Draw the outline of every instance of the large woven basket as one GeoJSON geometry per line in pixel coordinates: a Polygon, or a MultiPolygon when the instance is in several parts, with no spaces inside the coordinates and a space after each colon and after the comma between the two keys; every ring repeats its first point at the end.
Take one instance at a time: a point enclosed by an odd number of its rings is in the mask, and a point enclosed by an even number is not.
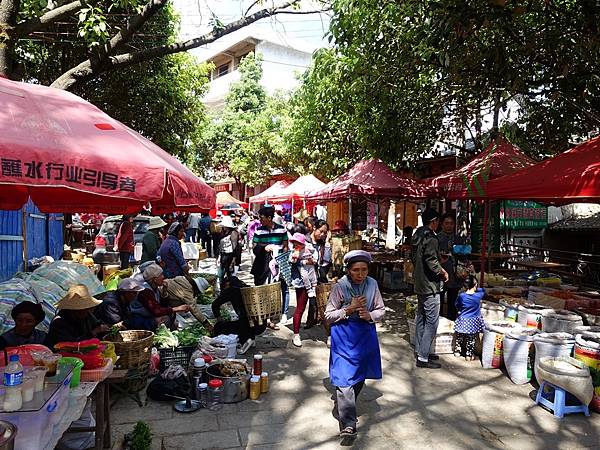
{"type": "Polygon", "coordinates": [[[269,318],[272,322],[279,322],[282,312],[282,303],[281,282],[269,284],[255,287],[241,288],[241,294],[248,317],[251,326],[257,326],[261,324],[269,318]]]}
{"type": "Polygon", "coordinates": [[[333,282],[326,283],[317,285],[316,290],[317,311],[318,319],[320,320],[324,320],[324,315],[327,303],[328,303],[329,296],[332,288],[335,283],[333,282]]]}
{"type": "Polygon", "coordinates": [[[120,357],[115,366],[118,369],[135,369],[150,362],[152,344],[153,344],[154,333],[144,330],[127,330],[125,331],[120,331],[118,335],[108,340],[114,343],[116,355],[120,357]]]}

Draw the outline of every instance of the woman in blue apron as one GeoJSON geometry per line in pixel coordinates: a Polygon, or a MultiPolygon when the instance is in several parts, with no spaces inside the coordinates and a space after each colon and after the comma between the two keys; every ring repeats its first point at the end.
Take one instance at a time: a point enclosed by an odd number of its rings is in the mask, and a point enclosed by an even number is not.
{"type": "Polygon", "coordinates": [[[347,253],[343,258],[347,273],[332,288],[324,316],[331,326],[330,381],[336,388],[336,407],[341,430],[340,436],[355,436],[357,423],[356,410],[356,399],[363,387],[365,379],[382,379],[382,374],[380,352],[375,323],[381,320],[385,312],[384,304],[376,281],[368,275],[369,264],[372,260],[371,255],[364,250],[355,250],[347,253]]]}

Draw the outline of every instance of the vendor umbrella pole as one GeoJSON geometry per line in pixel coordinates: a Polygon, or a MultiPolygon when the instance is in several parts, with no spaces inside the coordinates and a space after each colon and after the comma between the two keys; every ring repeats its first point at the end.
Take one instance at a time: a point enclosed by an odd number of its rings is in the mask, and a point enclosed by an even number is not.
{"type": "Polygon", "coordinates": [[[350,197],[348,200],[348,226],[350,231],[352,231],[353,227],[352,226],[352,200],[350,197]]]}
{"type": "Polygon", "coordinates": [[[294,216],[294,199],[292,196],[291,203],[291,215],[290,213],[292,223],[296,223],[296,220],[294,216]]]}
{"type": "Polygon", "coordinates": [[[480,287],[484,286],[485,271],[485,267],[487,251],[487,235],[489,219],[489,209],[490,203],[487,199],[484,204],[483,230],[482,231],[481,255],[480,266],[480,287]]]}
{"type": "Polygon", "coordinates": [[[376,213],[377,233],[377,244],[379,244],[380,236],[380,211],[379,200],[380,199],[376,198],[376,213]]]}

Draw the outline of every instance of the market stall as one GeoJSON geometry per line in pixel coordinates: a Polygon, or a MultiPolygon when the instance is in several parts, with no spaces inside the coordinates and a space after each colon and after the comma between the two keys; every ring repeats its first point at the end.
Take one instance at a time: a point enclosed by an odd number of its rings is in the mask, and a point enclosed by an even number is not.
{"type": "Polygon", "coordinates": [[[306,209],[306,200],[308,193],[325,185],[324,183],[313,175],[308,174],[300,177],[280,191],[278,195],[269,195],[269,201],[274,203],[291,202],[292,213],[294,213],[301,207],[306,209]]]}
{"type": "MultiPolygon", "coordinates": [[[[475,200],[484,202],[480,267],[485,268],[487,259],[486,255],[493,252],[488,248],[490,208],[490,199],[495,198],[489,194],[488,183],[495,179],[505,176],[527,167],[532,166],[535,162],[502,136],[498,136],[483,151],[464,166],[433,178],[422,180],[421,184],[428,198],[444,198],[450,200],[475,200]]],[[[482,278],[485,270],[481,270],[482,278]]]]}
{"type": "Polygon", "coordinates": [[[88,212],[137,213],[150,202],[154,213],[181,211],[211,210],[215,203],[215,191],[175,158],[147,139],[104,113],[93,105],[66,91],[42,86],[12,81],[0,77],[0,102],[4,106],[0,112],[0,148],[3,160],[3,169],[0,175],[0,208],[5,209],[18,209],[31,197],[40,210],[47,212],[88,212]]]}
{"type": "Polygon", "coordinates": [[[262,192],[254,196],[250,197],[249,202],[250,204],[255,203],[264,203],[266,204],[274,201],[273,198],[279,198],[288,186],[289,186],[290,182],[283,180],[281,180],[276,182],[268,188],[262,192]]]}

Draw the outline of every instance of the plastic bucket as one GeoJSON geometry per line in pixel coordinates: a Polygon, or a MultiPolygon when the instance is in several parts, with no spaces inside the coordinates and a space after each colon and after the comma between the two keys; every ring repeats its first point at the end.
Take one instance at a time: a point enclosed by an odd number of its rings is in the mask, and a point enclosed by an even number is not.
{"type": "Polygon", "coordinates": [[[73,357],[62,357],[59,362],[59,366],[62,365],[67,365],[73,367],[72,376],[70,384],[70,388],[76,388],[80,383],[81,371],[84,365],[83,361],[81,359],[73,357]]]}
{"type": "Polygon", "coordinates": [[[574,355],[576,359],[581,361],[589,368],[594,388],[594,395],[590,407],[595,411],[600,412],[600,333],[588,333],[586,334],[578,334],[576,337],[574,355]]]}

